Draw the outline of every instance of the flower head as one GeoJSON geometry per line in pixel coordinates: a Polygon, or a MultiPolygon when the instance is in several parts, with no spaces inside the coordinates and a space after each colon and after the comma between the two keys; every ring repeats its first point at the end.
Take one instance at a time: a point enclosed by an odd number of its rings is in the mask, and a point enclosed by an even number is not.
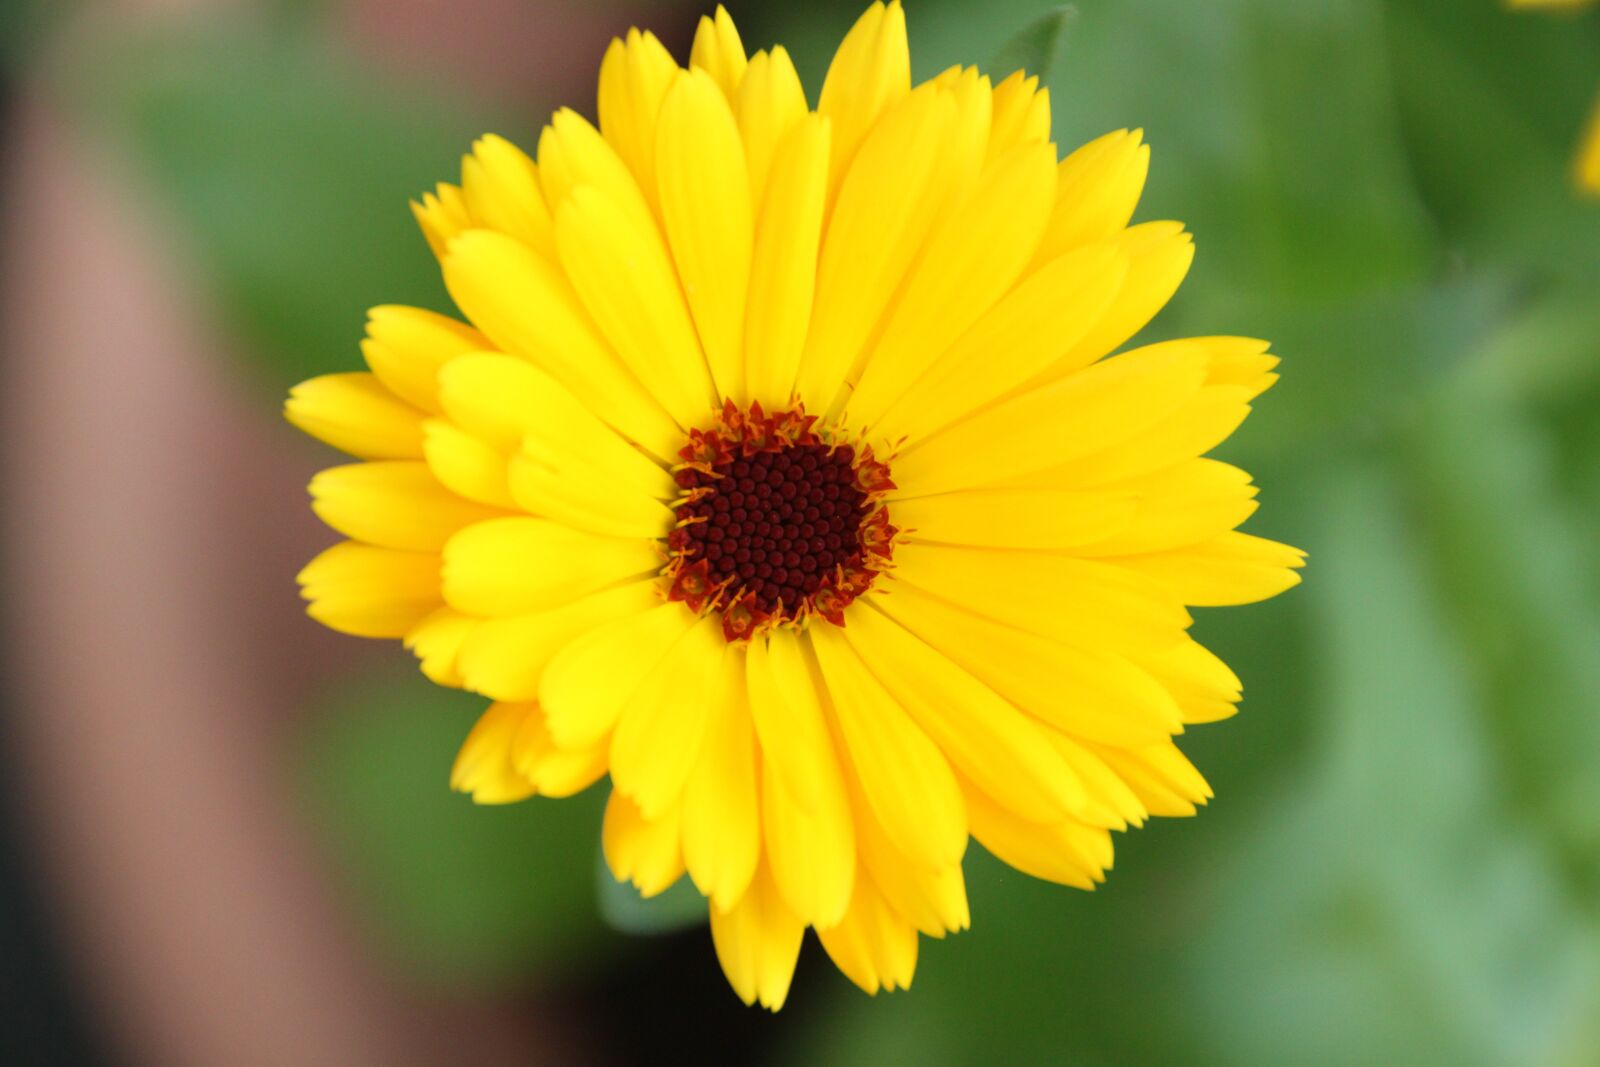
{"type": "Polygon", "coordinates": [[[780,1007],[808,925],[843,972],[869,992],[910,983],[919,940],[969,925],[961,863],[970,836],[1023,872],[1088,890],[1112,863],[1111,833],[1157,815],[1191,815],[1211,792],[1172,741],[1186,726],[1232,715],[1240,682],[1187,634],[1190,606],[1255,602],[1295,584],[1300,552],[1235,530],[1256,507],[1248,474],[1202,456],[1234,430],[1275,377],[1266,343],[1227,336],[1171,341],[1113,355],[1164,306],[1186,273],[1194,249],[1180,223],[1131,223],[1149,158],[1138,132],[1117,131],[1057,160],[1046,93],[1019,71],[997,84],[965,67],[913,88],[900,5],[872,5],[839,47],[814,112],[782,47],[748,57],[725,11],[703,21],[685,69],[648,33],[614,42],[601,67],[598,128],[565,109],[542,131],[535,158],[489,135],[463,161],[461,186],[442,185],[414,208],[467,324],[417,308],[375,308],[362,346],[371,372],[318,377],[291,393],[289,420],[364,461],[322,472],[310,486],[317,513],[347,538],[300,575],[312,616],[345,633],[404,639],[431,678],[493,699],[461,750],[451,781],[484,804],[571,794],[611,776],[602,840],[612,872],[651,896],[687,874],[707,898],[717,956],[742,999],[780,1007]]]}

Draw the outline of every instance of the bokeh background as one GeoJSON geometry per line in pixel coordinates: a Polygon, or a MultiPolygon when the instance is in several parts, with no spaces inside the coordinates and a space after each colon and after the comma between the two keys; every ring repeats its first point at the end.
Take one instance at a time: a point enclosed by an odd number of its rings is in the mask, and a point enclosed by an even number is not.
{"type": "MultiPolygon", "coordinates": [[[[1571,186],[1573,147],[1600,86],[1600,12],[1515,12],[1494,0],[1082,0],[1068,20],[1043,0],[907,0],[916,76],[972,61],[1001,76],[1020,58],[1051,84],[1056,140],[1065,149],[1113,128],[1143,126],[1155,154],[1141,217],[1186,220],[1200,249],[1190,280],[1146,337],[1230,332],[1272,338],[1284,378],[1223,453],[1256,474],[1265,504],[1250,529],[1310,549],[1306,584],[1263,606],[1200,613],[1195,631],[1245,678],[1243,713],[1184,744],[1218,794],[1199,819],[1164,820],[1118,839],[1117,869],[1094,895],[1031,881],[972,848],[967,865],[974,929],[923,948],[913,991],[867,999],[808,943],[788,1007],[776,1018],[742,1007],[724,985],[691,892],[644,904],[605,877],[597,855],[601,794],[484,810],[447,791],[447,767],[481,702],[429,687],[399,648],[332,636],[301,617],[291,576],[328,539],[304,507],[303,482],[334,458],[277,419],[284,388],[304,376],[354,367],[365,307],[385,301],[449,306],[405,201],[454,171],[472,137],[494,129],[531,148],[550,109],[567,102],[592,115],[594,75],[607,39],[642,24],[684,57],[701,6],[672,0],[5,1],[0,7],[0,563],[0,703],[0,1064],[204,1065],[633,1063],[672,1055],[771,1064],[1368,1065],[1583,1067],[1600,1063],[1600,205],[1571,186]]],[[[786,43],[813,93],[860,0],[729,3],[750,49],[786,43]]]]}

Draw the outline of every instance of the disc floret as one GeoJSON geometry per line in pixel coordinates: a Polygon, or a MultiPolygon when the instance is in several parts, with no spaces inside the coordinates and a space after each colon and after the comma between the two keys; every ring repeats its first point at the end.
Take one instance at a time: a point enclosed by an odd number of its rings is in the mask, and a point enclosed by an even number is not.
{"type": "Polygon", "coordinates": [[[668,562],[663,572],[669,599],[683,602],[695,612],[718,611],[727,641],[743,641],[773,626],[802,623],[814,614],[843,626],[845,607],[868,590],[890,565],[897,529],[890,522],[884,497],[895,488],[886,463],[875,457],[871,445],[844,441],[824,428],[800,406],[768,415],[758,403],[744,409],[729,401],[711,427],[692,430],[674,475],[682,494],[674,504],[679,520],[667,541],[668,562]]]}

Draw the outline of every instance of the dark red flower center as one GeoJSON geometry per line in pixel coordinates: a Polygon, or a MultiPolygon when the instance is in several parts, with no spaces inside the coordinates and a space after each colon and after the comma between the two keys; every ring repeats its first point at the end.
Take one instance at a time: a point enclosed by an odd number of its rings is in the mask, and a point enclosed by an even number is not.
{"type": "Polygon", "coordinates": [[[714,428],[694,431],[675,476],[684,493],[676,504],[679,523],[668,541],[669,598],[685,602],[695,611],[720,610],[727,640],[744,640],[767,625],[796,621],[814,612],[842,625],[844,606],[867,590],[888,561],[894,532],[880,498],[892,486],[885,465],[872,458],[871,449],[825,441],[813,428],[814,419],[798,410],[768,417],[757,405],[746,411],[728,405],[714,428]]]}

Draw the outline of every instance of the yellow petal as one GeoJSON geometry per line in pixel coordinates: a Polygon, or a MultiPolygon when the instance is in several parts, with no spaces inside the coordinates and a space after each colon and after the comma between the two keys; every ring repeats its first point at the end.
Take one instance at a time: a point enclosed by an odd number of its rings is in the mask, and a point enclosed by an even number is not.
{"type": "Polygon", "coordinates": [[[961,863],[956,863],[932,870],[911,862],[892,841],[873,812],[853,767],[847,759],[842,764],[854,820],[858,854],[862,865],[896,912],[928,936],[942,938],[947,931],[958,931],[970,927],[970,915],[961,863]]]}
{"type": "Polygon", "coordinates": [[[443,547],[442,586],[445,600],[460,611],[488,617],[504,617],[553,608],[606,587],[656,571],[662,562],[657,546],[647,539],[604,537],[580,531],[546,519],[516,516],[488,520],[468,527],[455,534],[443,547]]]}
{"type": "Polygon", "coordinates": [[[490,350],[493,344],[476,330],[451,318],[418,308],[386,304],[369,310],[365,337],[361,346],[367,366],[389,390],[412,406],[433,414],[441,412],[437,397],[437,375],[440,368],[451,359],[466,352],[490,350]]]}
{"type": "MultiPolygon", "coordinates": [[[[934,83],[942,86],[953,96],[957,109],[957,116],[950,143],[947,147],[949,165],[953,172],[950,204],[954,205],[969,197],[985,167],[991,128],[993,95],[990,79],[973,66],[950,68],[934,79],[934,83]]],[[[1049,148],[1047,152],[1052,168],[1055,161],[1054,148],[1049,148]]],[[[1047,203],[1040,214],[1048,214],[1047,203]]],[[[1049,183],[1053,197],[1054,181],[1049,183]]]]}
{"type": "Polygon", "coordinates": [[[749,889],[733,909],[723,913],[714,906],[710,908],[711,934],[718,959],[735,993],[748,1005],[760,1002],[763,1007],[776,1011],[781,1008],[788,994],[805,927],[783,901],[764,862],[758,869],[749,889]]]}
{"type": "Polygon", "coordinates": [[[313,511],[331,527],[349,538],[385,547],[418,551],[437,551],[462,527],[504,514],[459,497],[440,484],[424,463],[415,461],[378,461],[331,468],[316,474],[309,486],[313,511]]]}
{"type": "Polygon", "coordinates": [[[1122,657],[1092,645],[1084,649],[992,622],[905,584],[897,584],[891,594],[871,597],[872,603],[1022,709],[1070,734],[1124,746],[1157,743],[1181,728],[1181,716],[1169,692],[1122,657]]]}
{"type": "Polygon", "coordinates": [[[902,396],[888,400],[887,413],[877,420],[876,431],[887,439],[920,438],[993,401],[1059,363],[1109,307],[1125,277],[1129,260],[1116,244],[1106,243],[1078,248],[1059,257],[1027,276],[946,350],[923,376],[908,384],[902,396]]]}
{"type": "Polygon", "coordinates": [[[1054,467],[1126,440],[1170,415],[1200,389],[1208,359],[1202,347],[1174,342],[1120,355],[986,409],[927,438],[916,439],[895,461],[894,474],[899,496],[910,497],[984,485],[1054,467]]]}
{"type": "Polygon", "coordinates": [[[825,76],[817,111],[833,121],[835,150],[830,177],[830,189],[837,189],[860,144],[882,115],[910,91],[910,61],[904,13],[898,0],[886,5],[875,1],[860,17],[842,41],[825,76]]]}
{"type": "Polygon", "coordinates": [[[1061,465],[1009,479],[1004,484],[1020,487],[1067,488],[1112,487],[1197,457],[1225,441],[1250,413],[1249,390],[1239,386],[1207,386],[1203,387],[1162,422],[1146,428],[1141,434],[1061,465]]]}
{"type": "Polygon", "coordinates": [[[974,787],[965,792],[974,837],[997,858],[1025,873],[1041,879],[1088,890],[1104,879],[1104,870],[1110,866],[1111,848],[1108,830],[1085,826],[1070,819],[1045,825],[1022,819],[995,804],[974,787]]]}
{"type": "Polygon", "coordinates": [[[856,830],[856,852],[880,891],[900,915],[930,937],[942,937],[953,929],[965,929],[971,926],[971,911],[966,903],[966,881],[959,863],[933,869],[909,861],[874,815],[861,786],[861,779],[848,759],[840,763],[856,830]]]}
{"type": "Polygon", "coordinates": [[[987,159],[994,160],[1019,144],[1048,141],[1051,133],[1051,115],[1048,89],[1039,89],[1039,77],[1027,75],[1019,69],[993,88],[992,114],[987,159]]]}
{"type": "Polygon", "coordinates": [[[1017,490],[967,490],[895,502],[891,512],[894,523],[910,537],[920,541],[999,547],[1062,549],[1099,542],[1125,527],[1136,512],[1134,493],[1123,491],[1017,490]]]}
{"type": "Polygon", "coordinates": [[[1213,794],[1211,787],[1175,745],[1169,742],[1138,749],[1118,749],[1087,745],[1091,750],[1118,774],[1153,815],[1171,817],[1192,816],[1213,794]]]}
{"type": "Polygon", "coordinates": [[[762,776],[762,802],[763,830],[767,855],[776,884],[789,907],[805,923],[822,927],[839,922],[848,904],[856,865],[854,834],[847,807],[830,807],[813,812],[804,811],[790,794],[782,778],[770,770],[762,776]]]}
{"type": "Polygon", "coordinates": [[[1301,550],[1233,530],[1207,542],[1162,552],[1106,560],[1167,587],[1184,604],[1196,606],[1227,606],[1251,603],[1270,598],[1298,584],[1301,578],[1295,570],[1303,565],[1304,555],[1301,550]]]}
{"type": "Polygon", "coordinates": [[[601,625],[570,642],[550,660],[540,681],[540,698],[552,736],[560,746],[571,749],[588,747],[599,742],[612,730],[628,701],[679,641],[696,625],[698,618],[680,603],[668,602],[645,612],[601,625]]]}
{"type": "MultiPolygon", "coordinates": [[[[622,156],[602,134],[569,107],[559,110],[542,132],[538,149],[539,173],[551,214],[555,218],[577,187],[590,187],[601,191],[641,234],[659,238],[659,230],[648,197],[654,197],[653,158],[622,156]],[[652,176],[644,181],[636,176],[641,171],[652,176]]],[[[677,75],[676,64],[652,35],[643,34],[636,41],[632,34],[627,54],[634,91],[639,95],[628,103],[642,153],[653,155],[655,144],[655,120],[661,98],[677,75]]],[[[602,77],[602,96],[606,84],[602,77]]]]}
{"type": "Polygon", "coordinates": [[[1085,556],[1116,556],[1163,551],[1212,539],[1238,526],[1255,511],[1257,490],[1246,472],[1230,465],[1207,459],[1194,459],[1154,475],[1118,486],[1139,494],[1138,510],[1131,520],[1112,535],[1077,548],[1085,556]]]}
{"type": "Polygon", "coordinates": [[[647,821],[632,801],[618,791],[613,789],[608,802],[602,828],[602,846],[610,871],[619,882],[631,882],[645,899],[658,895],[673,885],[684,871],[679,844],[680,814],[676,808],[670,809],[657,820],[647,821]]]}
{"type": "Polygon", "coordinates": [[[758,805],[755,740],[745,688],[745,655],[732,648],[722,661],[721,699],[712,706],[700,757],[685,787],[682,808],[682,848],[685,864],[697,888],[711,900],[715,909],[726,913],[747,893],[761,854],[760,814],[758,805]]]}
{"type": "Polygon", "coordinates": [[[746,54],[735,24],[724,7],[719,3],[713,17],[701,16],[691,49],[690,66],[708,72],[730,103],[735,100],[747,67],[746,54]]]}
{"type": "Polygon", "coordinates": [[[553,609],[504,618],[482,620],[462,644],[456,658],[465,687],[498,700],[527,701],[537,700],[544,670],[554,655],[578,637],[605,624],[645,613],[661,603],[657,579],[653,578],[598,592],[553,609]]]}
{"type": "Polygon", "coordinates": [[[445,255],[450,240],[460,233],[473,227],[474,223],[461,191],[458,187],[447,183],[438,183],[435,193],[423,193],[420,201],[411,201],[412,213],[434,254],[441,258],[445,255]]]}
{"type": "Polygon", "coordinates": [[[1148,171],[1149,147],[1142,143],[1142,131],[1119,130],[1105,135],[1073,151],[1059,165],[1057,194],[1053,213],[1037,253],[1041,262],[1075,247],[1108,239],[1126,227],[1140,199],[1148,171]]]}
{"type": "Polygon", "coordinates": [[[746,401],[743,335],[754,235],[753,209],[741,138],[728,101],[709,73],[697,69],[677,81],[662,105],[658,129],[657,166],[662,216],[671,249],[718,394],[742,404],[746,401]]]}
{"type": "Polygon", "coordinates": [[[1150,813],[1122,778],[1102,759],[1087,747],[1087,742],[1076,740],[1057,730],[1049,730],[1048,738],[1052,745],[1073,768],[1084,783],[1092,801],[1098,802],[1102,810],[1090,824],[1121,830],[1130,825],[1142,827],[1150,813]]]}
{"type": "Polygon", "coordinates": [[[825,203],[830,134],[827,120],[816,116],[805,118],[779,146],[763,202],[753,253],[745,328],[746,378],[750,397],[769,411],[782,409],[791,399],[812,312],[825,203]]]}
{"type": "Polygon", "coordinates": [[[1110,649],[1175,641],[1192,620],[1170,590],[1164,584],[1110,561],[1078,559],[1058,554],[1017,550],[989,550],[908,543],[897,547],[895,582],[904,582],[995,621],[1083,648],[1110,649]]]}
{"type": "Polygon", "coordinates": [[[959,770],[999,803],[1033,821],[1055,821],[1084,811],[1086,799],[1081,783],[1046,740],[1042,728],[978,679],[883,614],[873,610],[853,611],[843,633],[872,673],[959,770]]]}
{"type": "Polygon", "coordinates": [[[1054,376],[1071,373],[1115,350],[1142,330],[1175,294],[1193,262],[1194,248],[1192,237],[1177,222],[1152,222],[1130,228],[1117,237],[1117,243],[1129,256],[1129,268],[1123,284],[1105,312],[1054,368],[1054,376]]]}
{"type": "Polygon", "coordinates": [[[863,871],[857,878],[851,904],[842,921],[832,928],[819,930],[819,937],[830,958],[849,979],[869,994],[874,994],[881,988],[887,991],[909,988],[914,973],[918,948],[917,929],[897,914],[863,871]]]}
{"type": "Polygon", "coordinates": [[[957,337],[974,324],[1012,285],[1033,253],[1049,210],[1055,183],[1053,150],[1045,143],[1019,146],[986,170],[967,202],[950,213],[937,225],[916,267],[912,269],[881,338],[870,353],[844,412],[850,425],[871,426],[957,337]]]}
{"type": "MultiPolygon", "coordinates": [[[[942,938],[946,932],[966,929],[971,923],[961,863],[957,862],[933,869],[911,861],[891,838],[872,809],[855,766],[847,759],[839,760],[849,798],[860,861],[896,912],[928,936],[942,938]]],[[[835,746],[844,748],[834,727],[835,746]]],[[[1107,769],[1102,772],[1121,784],[1107,769]]],[[[812,673],[818,672],[813,661],[812,673]]]]}
{"type": "Polygon", "coordinates": [[[661,239],[652,232],[644,232],[602,190],[586,186],[577,188],[557,212],[557,240],[562,263],[588,311],[632,372],[682,427],[703,424],[715,405],[713,385],[681,290],[661,239]]]}
{"type": "Polygon", "coordinates": [[[507,483],[507,457],[500,451],[451,422],[441,419],[429,419],[424,422],[424,453],[429,469],[438,481],[459,496],[484,504],[509,510],[516,507],[507,483]]]}
{"type": "Polygon", "coordinates": [[[459,751],[451,771],[450,785],[453,790],[470,794],[476,803],[485,804],[511,803],[535,795],[535,786],[516,771],[511,759],[512,741],[529,709],[525,705],[497,704],[490,706],[478,719],[459,751]]]}
{"type": "Polygon", "coordinates": [[[555,798],[570,797],[587,788],[606,774],[610,746],[601,744],[585,749],[568,750],[557,746],[549,733],[544,713],[537,703],[520,704],[526,713],[512,740],[511,756],[514,770],[537,788],[539,795],[555,798]]]}
{"type": "MultiPolygon", "coordinates": [[[[846,177],[829,222],[820,257],[814,313],[797,381],[797,391],[812,412],[826,411],[855,363],[918,248],[924,241],[935,211],[950,191],[944,146],[956,120],[953,96],[926,85],[904,101],[872,131],[846,177]]],[[[834,117],[832,146],[835,162],[842,147],[838,117],[834,117]]]]}
{"type": "MultiPolygon", "coordinates": [[[[681,70],[665,47],[652,33],[631,29],[625,42],[614,39],[605,56],[600,71],[598,114],[601,131],[637,180],[637,186],[652,202],[655,195],[656,124],[662,101],[681,70]]],[[[562,183],[568,188],[597,176],[616,182],[607,163],[590,163],[580,167],[562,183]]],[[[566,141],[580,149],[588,142],[582,131],[568,120],[573,129],[561,129],[566,141]]],[[[546,151],[541,141],[541,160],[546,151]]]]}
{"type": "Polygon", "coordinates": [[[682,431],[602,340],[561,270],[518,242],[491,231],[471,231],[456,239],[443,263],[445,281],[455,302],[501,349],[527,359],[565,386],[579,403],[627,437],[660,457],[673,456],[682,443],[682,431]]]}
{"type": "Polygon", "coordinates": [[[897,847],[911,861],[934,871],[960,861],[967,839],[965,812],[956,780],[943,754],[865,667],[836,626],[822,623],[807,632],[820,665],[840,733],[871,809],[897,847]]]}
{"type": "Polygon", "coordinates": [[[855,831],[835,743],[829,733],[817,692],[797,634],[782,628],[750,643],[747,658],[748,699],[762,754],[763,813],[767,853],[776,882],[789,906],[807,923],[823,926],[837,922],[848,905],[856,862],[855,831]]]}
{"type": "Polygon", "coordinates": [[[675,516],[663,503],[616,479],[612,474],[569,446],[554,451],[530,436],[520,453],[512,457],[507,470],[511,494],[521,508],[592,533],[618,537],[665,538],[675,524],[675,516]]]}
{"type": "Polygon", "coordinates": [[[414,459],[422,456],[422,414],[389,392],[372,374],[356,372],[320,376],[294,386],[284,407],[285,418],[300,430],[351,455],[372,459],[414,459]]]}
{"type": "Polygon", "coordinates": [[[407,632],[403,644],[418,657],[423,674],[437,684],[458,688],[463,687],[463,680],[457,668],[457,656],[462,643],[477,627],[479,620],[446,607],[440,607],[407,632]]]}
{"type": "Polygon", "coordinates": [[[1278,376],[1272,372],[1281,360],[1269,352],[1270,343],[1257,339],[1226,336],[1194,338],[1196,342],[1205,346],[1212,356],[1207,376],[1207,385],[1233,385],[1247,388],[1252,399],[1275,383],[1278,376]]]}
{"type": "MultiPolygon", "coordinates": [[[[779,147],[809,112],[804,90],[788,52],[780,45],[769,52],[759,52],[751,59],[739,87],[735,108],[745,151],[752,202],[759,207],[769,185],[769,174],[779,147]]],[[[827,161],[823,159],[820,199],[825,201],[827,185],[827,161]]]]}
{"type": "Polygon", "coordinates": [[[520,445],[523,452],[556,468],[578,463],[585,473],[604,478],[609,488],[663,500],[677,496],[677,487],[665,469],[611,430],[552,377],[524,361],[497,354],[476,354],[455,359],[440,375],[441,398],[449,415],[467,430],[507,451],[520,445]]]}
{"type": "Polygon", "coordinates": [[[1237,711],[1236,705],[1241,695],[1241,684],[1237,676],[1223,661],[1191,638],[1180,643],[1159,649],[1141,650],[1133,654],[1134,660],[1171,692],[1178,703],[1186,723],[1210,722],[1230,717],[1237,711]]]}
{"type": "Polygon", "coordinates": [[[545,203],[535,164],[522,150],[498,135],[488,134],[474,143],[473,152],[462,160],[462,193],[476,225],[500,231],[525,243],[545,257],[554,256],[554,242],[551,215],[545,203]]]}
{"type": "Polygon", "coordinates": [[[753,721],[768,769],[782,779],[792,799],[808,812],[816,812],[827,800],[825,792],[843,798],[843,785],[822,708],[797,636],[792,630],[779,628],[768,637],[749,642],[747,680],[753,721]]]}
{"type": "MultiPolygon", "coordinates": [[[[1244,338],[1189,338],[1143,347],[1141,353],[1167,349],[1203,349],[1206,355],[1205,386],[1167,418],[1136,436],[1054,469],[1013,480],[1013,485],[1055,486],[1059,488],[1102,485],[1151,474],[1214,449],[1230,436],[1250,411],[1250,400],[1277,382],[1277,374],[1271,373],[1279,358],[1267,353],[1267,342],[1244,338]]],[[[1058,373],[1066,363],[1059,363],[1052,373],[1058,373]]]]}
{"type": "Polygon", "coordinates": [[[611,743],[610,768],[615,787],[635,802],[647,819],[658,819],[669,808],[677,806],[686,783],[698,761],[713,706],[721,702],[722,661],[727,645],[721,633],[720,617],[713,613],[706,615],[673,646],[622,709],[611,743]]]}
{"type": "Polygon", "coordinates": [[[439,554],[401,551],[345,541],[326,550],[311,561],[297,576],[303,597],[309,602],[307,613],[316,620],[340,632],[367,637],[401,638],[441,605],[439,554]]]}
{"type": "Polygon", "coordinates": [[[508,460],[500,460],[498,474],[515,505],[523,509],[593,533],[622,537],[662,538],[671,530],[675,517],[660,499],[676,495],[676,488],[666,471],[599,421],[555,381],[524,361],[493,354],[459,358],[442,377],[446,405],[453,417],[470,430],[506,449],[520,440],[520,448],[508,460]]]}

